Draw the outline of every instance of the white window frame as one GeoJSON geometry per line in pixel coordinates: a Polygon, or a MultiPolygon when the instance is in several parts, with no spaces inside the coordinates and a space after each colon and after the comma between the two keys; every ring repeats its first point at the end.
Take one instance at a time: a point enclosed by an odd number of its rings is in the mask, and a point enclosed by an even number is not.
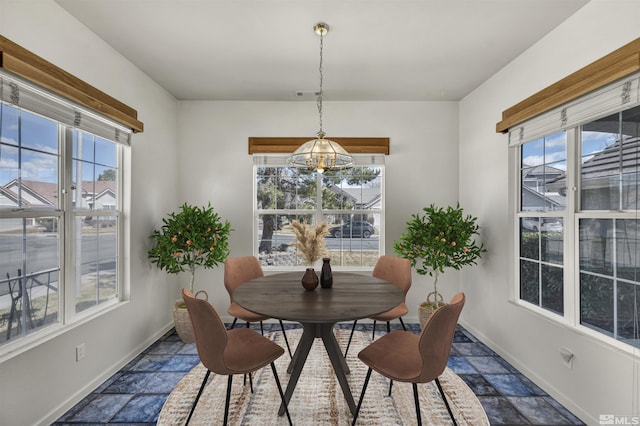
{"type": "Polygon", "coordinates": [[[124,186],[131,181],[124,176],[129,173],[124,168],[130,155],[129,144],[132,131],[108,118],[71,102],[8,73],[0,72],[0,102],[10,107],[38,115],[58,123],[58,193],[59,205],[55,208],[17,209],[0,208],[0,219],[12,218],[21,219],[36,216],[49,217],[54,216],[59,218],[58,227],[58,290],[59,296],[57,322],[30,330],[26,335],[4,342],[0,347],[0,362],[9,359],[58,335],[63,333],[68,329],[110,311],[125,302],[129,284],[123,271],[129,270],[124,254],[124,241],[127,237],[124,220],[129,204],[126,199],[130,191],[124,186]],[[76,284],[75,267],[76,251],[74,225],[76,218],[86,216],[87,209],[73,209],[72,170],[72,132],[74,128],[92,134],[115,144],[116,150],[117,183],[116,198],[117,210],[90,210],[92,216],[118,216],[115,247],[116,253],[116,296],[102,303],[78,312],[76,310],[75,288],[76,284]],[[23,99],[19,100],[12,98],[9,92],[10,84],[18,84],[23,99]],[[46,113],[51,107],[51,115],[46,113]]]}
{"type": "MultiPolygon", "coordinates": [[[[252,173],[253,181],[252,203],[253,207],[253,255],[259,258],[258,250],[261,237],[259,230],[259,219],[261,214],[313,215],[315,224],[321,222],[324,214],[357,214],[365,214],[378,216],[381,220],[376,226],[379,233],[378,255],[384,255],[385,249],[385,160],[384,155],[371,154],[353,155],[355,166],[372,167],[378,167],[382,169],[381,178],[381,192],[380,209],[360,209],[354,210],[322,209],[322,180],[320,175],[316,181],[317,186],[316,197],[316,209],[286,209],[264,210],[258,209],[256,204],[257,194],[257,170],[261,167],[287,167],[287,155],[254,155],[254,164],[252,173]]],[[[337,270],[362,271],[371,272],[374,266],[340,266],[332,263],[332,269],[337,270]]],[[[285,270],[299,270],[301,266],[287,266],[283,265],[269,266],[263,265],[263,269],[272,271],[285,270]]]]}
{"type": "Polygon", "coordinates": [[[510,231],[513,246],[510,273],[513,279],[513,285],[509,286],[508,295],[509,301],[542,317],[627,353],[637,354],[638,348],[581,324],[580,319],[579,221],[584,218],[603,218],[638,219],[640,211],[629,210],[624,212],[589,210],[579,210],[581,189],[580,184],[581,159],[580,150],[581,125],[618,112],[633,108],[640,105],[640,73],[635,73],[559,107],[535,117],[509,129],[509,139],[510,153],[509,157],[510,231]],[[563,276],[564,314],[560,315],[520,299],[520,249],[519,234],[520,218],[530,215],[525,211],[521,213],[521,175],[520,170],[521,148],[523,144],[554,133],[561,130],[567,130],[567,197],[565,211],[560,214],[553,212],[535,214],[539,216],[562,216],[564,220],[563,276]]]}

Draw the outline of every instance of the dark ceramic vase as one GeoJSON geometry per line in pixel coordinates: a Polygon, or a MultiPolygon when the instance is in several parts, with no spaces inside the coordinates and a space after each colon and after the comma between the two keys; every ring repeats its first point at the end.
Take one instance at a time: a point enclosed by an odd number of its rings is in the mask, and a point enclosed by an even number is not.
{"type": "Polygon", "coordinates": [[[313,268],[307,268],[305,273],[301,281],[302,285],[306,290],[310,291],[315,289],[318,285],[319,281],[318,277],[313,268]]]}
{"type": "Polygon", "coordinates": [[[321,288],[331,288],[333,283],[332,272],[330,262],[330,258],[323,258],[323,263],[321,271],[320,282],[321,288]]]}

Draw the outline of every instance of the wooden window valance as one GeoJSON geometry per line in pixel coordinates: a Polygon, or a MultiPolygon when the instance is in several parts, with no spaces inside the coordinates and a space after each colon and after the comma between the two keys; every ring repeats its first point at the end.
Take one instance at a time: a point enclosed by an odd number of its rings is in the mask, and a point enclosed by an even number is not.
{"type": "Polygon", "coordinates": [[[506,110],[502,112],[502,120],[496,124],[496,132],[505,133],[512,127],[538,115],[571,101],[581,96],[594,91],[610,83],[640,70],[640,37],[622,47],[588,65],[506,110]]]}
{"type": "Polygon", "coordinates": [[[137,111],[42,58],[4,37],[0,35],[0,67],[26,80],[34,83],[52,92],[91,110],[95,111],[129,128],[134,132],[143,132],[143,123],[137,119],[137,111]]]}
{"type": "MultiPolygon", "coordinates": [[[[313,137],[248,137],[248,154],[262,154],[291,153],[301,145],[306,142],[313,139],[313,137]]],[[[382,154],[389,155],[389,138],[344,137],[330,137],[329,139],[338,143],[348,152],[352,154],[382,154]]]]}

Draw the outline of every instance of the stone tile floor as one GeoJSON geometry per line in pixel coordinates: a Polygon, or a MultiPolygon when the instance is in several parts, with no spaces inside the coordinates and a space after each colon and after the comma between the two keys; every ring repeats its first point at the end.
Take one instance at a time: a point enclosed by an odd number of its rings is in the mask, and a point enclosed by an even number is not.
{"type": "MultiPolygon", "coordinates": [[[[94,425],[117,424],[154,425],[166,398],[174,387],[199,361],[195,345],[182,343],[173,331],[166,334],[61,417],[54,425],[94,425]]],[[[448,366],[463,379],[474,392],[483,406],[492,425],[584,425],[582,422],[527,378],[462,327],[458,325],[448,366]]],[[[264,324],[266,331],[280,331],[279,324],[264,324]]],[[[420,333],[419,324],[406,324],[413,332],[420,333]]],[[[372,331],[371,324],[359,325],[358,329],[372,331]]],[[[383,326],[379,324],[377,333],[384,334],[383,326]]],[[[339,327],[350,328],[351,324],[340,324],[339,327]]],[[[296,328],[296,324],[287,324],[287,328],[296,328]]],[[[259,325],[251,326],[259,331],[259,325]]],[[[400,325],[393,324],[393,330],[400,325]]]]}

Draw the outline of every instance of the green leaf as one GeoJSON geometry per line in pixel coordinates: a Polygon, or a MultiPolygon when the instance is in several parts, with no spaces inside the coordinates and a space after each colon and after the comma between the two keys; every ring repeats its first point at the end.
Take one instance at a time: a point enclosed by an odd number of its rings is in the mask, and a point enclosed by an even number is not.
{"type": "Polygon", "coordinates": [[[458,203],[455,208],[449,205],[445,208],[439,207],[434,204],[423,208],[423,214],[413,214],[411,220],[407,221],[405,233],[393,243],[394,250],[399,256],[409,259],[418,274],[424,275],[428,274],[432,276],[437,273],[443,273],[446,268],[460,269],[466,265],[476,264],[476,262],[486,250],[482,244],[478,245],[474,238],[479,232],[477,218],[470,215],[466,215],[458,203]]]}
{"type": "Polygon", "coordinates": [[[155,244],[148,252],[149,260],[161,269],[173,274],[189,271],[192,276],[199,267],[212,268],[217,266],[229,256],[228,237],[232,230],[229,221],[223,220],[214,210],[210,203],[206,206],[195,206],[184,203],[179,211],[170,213],[162,220],[163,224],[160,229],[154,230],[151,236],[155,244]]]}

